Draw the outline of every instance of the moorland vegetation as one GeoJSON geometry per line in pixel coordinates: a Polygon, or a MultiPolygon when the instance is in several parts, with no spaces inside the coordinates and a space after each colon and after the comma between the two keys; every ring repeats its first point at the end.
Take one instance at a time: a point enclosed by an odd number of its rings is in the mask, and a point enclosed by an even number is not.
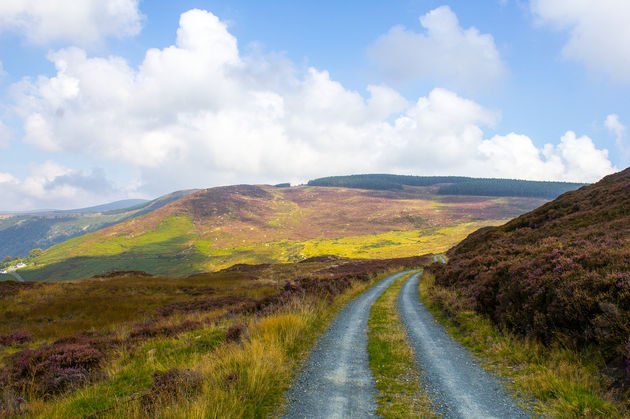
{"type": "Polygon", "coordinates": [[[155,415],[214,417],[262,417],[278,409],[298,363],[344,302],[366,289],[382,274],[404,268],[415,268],[427,262],[425,257],[383,260],[354,260],[319,256],[299,263],[274,265],[237,265],[223,271],[182,278],[159,277],[135,271],[119,272],[82,280],[52,283],[30,283],[0,282],[0,416],[23,415],[41,417],[95,416],[102,417],[143,417],[155,415]]]}
{"type": "Polygon", "coordinates": [[[432,265],[436,285],[457,293],[457,304],[482,315],[501,328],[520,336],[533,339],[548,347],[560,346],[584,354],[598,365],[598,373],[606,377],[608,389],[622,399],[628,399],[630,345],[630,168],[606,177],[599,182],[565,194],[539,208],[498,227],[489,227],[477,231],[448,252],[449,262],[445,265],[432,265]]]}
{"type": "Polygon", "coordinates": [[[447,250],[474,230],[487,225],[496,225],[546,201],[540,198],[458,197],[436,196],[430,188],[409,186],[399,191],[376,191],[342,188],[306,187],[278,188],[270,186],[239,185],[199,191],[146,214],[86,235],[55,245],[33,260],[19,273],[27,280],[59,280],[87,277],[114,270],[141,270],[154,274],[185,276],[195,273],[223,269],[238,263],[258,264],[296,261],[324,254],[356,258],[382,258],[405,257],[447,250]]]}

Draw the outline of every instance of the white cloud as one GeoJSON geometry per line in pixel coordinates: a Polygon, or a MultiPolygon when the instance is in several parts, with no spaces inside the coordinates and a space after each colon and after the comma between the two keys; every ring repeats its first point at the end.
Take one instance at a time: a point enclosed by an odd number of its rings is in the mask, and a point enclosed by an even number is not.
{"type": "Polygon", "coordinates": [[[59,41],[65,41],[77,45],[87,46],[99,43],[106,37],[122,37],[136,35],[141,29],[142,17],[139,11],[137,0],[21,0],[0,2],[0,30],[14,31],[20,33],[30,42],[37,44],[46,44],[59,41]]]}
{"type": "Polygon", "coordinates": [[[487,176],[586,181],[593,181],[615,170],[607,159],[606,150],[597,150],[590,139],[568,132],[558,144],[537,148],[528,136],[513,134],[485,139],[483,130],[496,124],[501,115],[446,89],[437,88],[411,104],[388,86],[368,86],[367,98],[331,79],[328,72],[311,68],[299,75],[283,57],[239,54],[237,41],[213,14],[195,9],[182,15],[175,46],[147,51],[144,61],[135,69],[120,57],[90,58],[81,49],[71,48],[49,54],[57,69],[55,76],[23,81],[13,86],[17,111],[24,121],[24,141],[49,152],[83,154],[103,165],[124,163],[137,170],[141,190],[152,195],[179,189],[223,184],[298,181],[331,174],[378,172],[487,176]]]}
{"type": "Polygon", "coordinates": [[[623,157],[623,164],[626,165],[630,162],[630,147],[627,143],[626,136],[627,130],[626,126],[622,124],[617,114],[611,114],[606,117],[604,124],[605,126],[615,137],[616,144],[623,157]]]}
{"type": "Polygon", "coordinates": [[[535,180],[547,180],[551,179],[590,182],[616,170],[609,161],[607,150],[598,150],[589,137],[585,136],[577,138],[575,132],[567,131],[558,145],[547,144],[541,149],[537,148],[529,137],[513,133],[503,136],[498,135],[482,142],[478,149],[482,157],[488,161],[490,177],[523,178],[535,180]]]}
{"type": "Polygon", "coordinates": [[[103,170],[97,168],[90,173],[73,170],[59,165],[51,161],[40,164],[31,165],[29,175],[22,179],[16,177],[8,173],[0,173],[0,196],[2,196],[2,211],[15,211],[27,209],[67,209],[78,208],[86,205],[99,204],[116,199],[121,194],[108,181],[103,170]]]}
{"type": "Polygon", "coordinates": [[[600,1],[584,0],[531,0],[531,10],[541,23],[549,25],[556,29],[569,32],[569,38],[562,51],[563,57],[584,63],[591,71],[605,74],[616,81],[626,83],[630,82],[630,26],[630,3],[626,0],[604,0],[600,1]]]}
{"type": "Polygon", "coordinates": [[[13,176],[11,174],[7,173],[0,172],[0,184],[7,183],[13,183],[17,182],[17,179],[13,176]]]}
{"type": "Polygon", "coordinates": [[[606,128],[612,133],[616,136],[617,145],[621,145],[625,137],[626,131],[626,127],[621,123],[617,114],[611,114],[606,117],[604,124],[606,128]]]}
{"type": "Polygon", "coordinates": [[[441,6],[420,17],[420,22],[425,31],[419,32],[400,26],[395,26],[387,33],[379,37],[368,50],[368,54],[384,71],[393,81],[406,82],[426,79],[443,84],[473,90],[491,87],[502,80],[507,72],[506,68],[496,48],[493,37],[489,34],[482,34],[474,27],[465,29],[460,26],[456,14],[447,6],[441,6]]]}

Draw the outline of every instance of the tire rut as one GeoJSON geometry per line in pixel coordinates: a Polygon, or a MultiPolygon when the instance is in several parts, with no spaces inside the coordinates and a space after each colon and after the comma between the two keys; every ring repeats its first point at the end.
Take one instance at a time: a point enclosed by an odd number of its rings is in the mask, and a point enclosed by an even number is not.
{"type": "Polygon", "coordinates": [[[395,279],[412,271],[406,271],[389,276],[350,302],[337,316],[331,325],[318,341],[310,355],[303,370],[287,394],[287,411],[284,418],[362,418],[375,417],[376,410],[374,380],[370,369],[367,348],[367,327],[370,309],[377,298],[395,279]]]}
{"type": "Polygon", "coordinates": [[[511,397],[507,389],[498,377],[482,368],[468,350],[453,340],[420,301],[418,293],[418,283],[419,273],[410,277],[403,287],[398,299],[398,304],[402,320],[406,328],[419,365],[425,373],[424,381],[435,402],[434,408],[437,413],[449,418],[522,418],[533,417],[530,413],[517,405],[517,400],[511,397]]]}

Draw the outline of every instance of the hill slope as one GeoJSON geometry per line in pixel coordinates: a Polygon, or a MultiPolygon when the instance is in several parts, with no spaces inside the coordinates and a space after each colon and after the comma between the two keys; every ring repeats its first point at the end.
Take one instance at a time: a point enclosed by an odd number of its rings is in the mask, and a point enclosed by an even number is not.
{"type": "Polygon", "coordinates": [[[438,284],[458,288],[467,298],[467,303],[474,309],[489,316],[495,323],[523,335],[533,336],[546,343],[560,342],[578,348],[594,345],[611,367],[616,367],[622,379],[624,360],[628,359],[630,327],[628,321],[630,317],[630,168],[605,178],[598,183],[569,192],[533,211],[517,218],[502,226],[482,229],[474,233],[448,252],[449,262],[444,266],[433,266],[438,284]]]}
{"type": "Polygon", "coordinates": [[[158,198],[152,201],[140,200],[125,200],[83,209],[36,212],[32,213],[0,215],[0,260],[7,256],[26,256],[33,248],[40,248],[44,249],[61,242],[143,214],[147,213],[189,194],[195,190],[175,192],[158,198]]]}
{"type": "Polygon", "coordinates": [[[208,189],[194,193],[149,213],[54,246],[34,261],[36,268],[19,271],[26,280],[56,280],[89,276],[113,270],[143,270],[151,273],[181,276],[197,272],[221,269],[237,263],[260,263],[292,261],[325,254],[353,257],[384,258],[412,256],[437,251],[444,251],[479,227],[497,224],[544,203],[543,199],[523,198],[462,197],[436,196],[437,187],[406,187],[395,191],[371,191],[355,189],[311,187],[276,188],[271,186],[241,185],[208,189]]]}

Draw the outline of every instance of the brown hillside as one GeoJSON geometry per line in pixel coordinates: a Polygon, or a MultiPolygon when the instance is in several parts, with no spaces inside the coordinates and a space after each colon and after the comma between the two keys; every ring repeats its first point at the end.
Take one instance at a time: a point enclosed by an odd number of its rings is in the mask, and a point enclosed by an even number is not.
{"type": "Polygon", "coordinates": [[[20,271],[26,280],[55,280],[79,278],[120,270],[141,270],[154,274],[183,276],[198,272],[219,270],[238,263],[252,264],[296,261],[309,257],[329,254],[357,258],[381,258],[404,257],[444,251],[475,229],[485,225],[495,225],[542,204],[545,200],[537,198],[475,197],[450,197],[435,195],[437,187],[408,187],[394,191],[372,191],[346,188],[310,187],[277,188],[265,185],[236,185],[198,191],[144,215],[62,243],[48,249],[27,269],[20,271]]]}
{"type": "Polygon", "coordinates": [[[494,322],[518,333],[535,337],[548,344],[557,341],[579,348],[592,347],[601,352],[605,359],[621,373],[623,364],[628,358],[630,326],[630,168],[606,177],[599,182],[565,194],[535,210],[519,217],[502,226],[485,228],[474,233],[449,252],[449,263],[444,266],[433,265],[438,285],[454,287],[462,292],[473,309],[489,316],[494,322]]]}
{"type": "Polygon", "coordinates": [[[307,187],[283,188],[252,185],[233,186],[213,188],[197,192],[137,219],[102,230],[102,235],[120,235],[137,233],[156,228],[161,221],[171,215],[192,216],[195,233],[203,235],[222,232],[230,235],[217,245],[232,245],[244,239],[248,241],[301,240],[328,237],[338,237],[385,232],[398,229],[431,228],[472,220],[503,219],[519,214],[521,206],[533,206],[545,201],[538,198],[444,197],[437,200],[431,192],[433,188],[408,187],[403,191],[370,191],[341,188],[307,187]]]}

